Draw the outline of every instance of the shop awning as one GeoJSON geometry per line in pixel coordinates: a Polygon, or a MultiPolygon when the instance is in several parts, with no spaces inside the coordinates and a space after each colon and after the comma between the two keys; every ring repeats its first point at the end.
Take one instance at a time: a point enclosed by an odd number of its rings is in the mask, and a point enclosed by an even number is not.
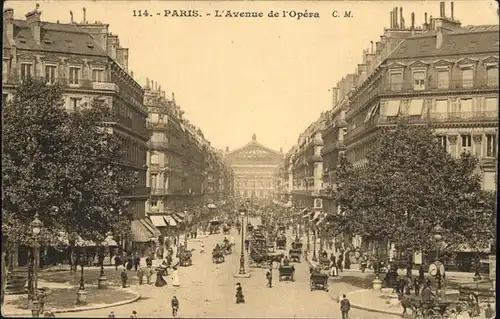
{"type": "Polygon", "coordinates": [[[207,206],[208,208],[213,209],[217,208],[215,204],[211,203],[210,202],[207,206]]]}
{"type": "Polygon", "coordinates": [[[161,232],[154,226],[149,218],[145,218],[140,220],[153,235],[155,237],[161,236],[161,232]]]}
{"type": "Polygon", "coordinates": [[[133,220],[131,223],[132,240],[135,242],[148,242],[156,239],[161,234],[153,225],[149,225],[145,218],[140,220],[133,220]],[[154,231],[156,229],[157,233],[154,231]]]}
{"type": "MultiPolygon", "coordinates": [[[[77,246],[81,246],[86,247],[96,246],[96,243],[92,241],[88,240],[84,240],[79,234],[75,242],[76,247],[77,246]]],[[[66,245],[69,245],[69,237],[67,233],[65,232],[60,232],[58,237],[57,239],[62,243],[66,245]]]]}
{"type": "Polygon", "coordinates": [[[105,244],[109,246],[118,246],[117,242],[114,240],[112,236],[108,236],[103,242],[103,244],[105,244]]]}
{"type": "Polygon", "coordinates": [[[408,115],[421,115],[424,103],[424,100],[422,99],[413,99],[415,100],[411,100],[408,110],[408,115]]]}
{"type": "Polygon", "coordinates": [[[170,216],[177,222],[175,223],[182,223],[184,219],[183,216],[182,217],[179,213],[175,213],[170,216]]]}
{"type": "Polygon", "coordinates": [[[400,108],[401,100],[387,100],[386,103],[385,107],[382,113],[383,116],[394,116],[398,115],[400,108]]]}
{"type": "Polygon", "coordinates": [[[168,225],[166,221],[165,220],[166,215],[150,215],[149,217],[152,223],[155,227],[165,227],[168,225]]]}
{"type": "Polygon", "coordinates": [[[165,220],[169,226],[177,226],[177,222],[176,221],[172,216],[168,215],[166,217],[165,215],[165,220]]]}

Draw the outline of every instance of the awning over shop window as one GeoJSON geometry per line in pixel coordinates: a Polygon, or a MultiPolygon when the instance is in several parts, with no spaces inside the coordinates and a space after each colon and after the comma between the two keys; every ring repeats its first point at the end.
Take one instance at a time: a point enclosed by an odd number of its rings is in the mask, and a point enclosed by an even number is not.
{"type": "Polygon", "coordinates": [[[133,220],[131,223],[132,240],[135,242],[148,242],[156,239],[161,234],[153,225],[149,225],[145,218],[140,220],[133,220]]]}
{"type": "Polygon", "coordinates": [[[166,221],[165,220],[166,215],[150,215],[149,217],[152,223],[155,227],[165,227],[168,225],[166,221]]]}
{"type": "Polygon", "coordinates": [[[171,215],[172,217],[176,222],[177,223],[182,223],[184,219],[183,216],[180,215],[180,213],[175,213],[171,215]]]}
{"type": "Polygon", "coordinates": [[[215,204],[211,203],[210,202],[207,206],[208,208],[213,209],[217,208],[215,204]]]}
{"type": "Polygon", "coordinates": [[[146,219],[141,219],[141,221],[146,227],[153,235],[155,237],[161,236],[161,232],[154,226],[149,218],[144,218],[146,219]]]}
{"type": "Polygon", "coordinates": [[[410,103],[408,110],[408,115],[421,115],[424,102],[424,100],[422,99],[413,99],[415,100],[411,100],[410,103]]]}
{"type": "MultiPolygon", "coordinates": [[[[82,239],[81,236],[78,235],[78,236],[75,243],[76,246],[83,246],[87,247],[96,246],[96,243],[92,241],[82,239]]],[[[67,233],[65,232],[60,232],[58,237],[57,239],[61,242],[66,245],[69,245],[69,237],[67,233]]]]}
{"type": "Polygon", "coordinates": [[[371,119],[376,115],[380,108],[380,102],[378,102],[370,108],[367,114],[364,122],[366,123],[367,122],[371,119]]]}
{"type": "Polygon", "coordinates": [[[386,101],[384,109],[381,113],[384,116],[394,116],[398,115],[400,108],[401,100],[389,100],[387,101],[386,101]]]}
{"type": "Polygon", "coordinates": [[[173,226],[171,227],[177,226],[177,223],[173,217],[169,215],[167,215],[166,217],[165,215],[165,220],[169,226],[173,226]]]}

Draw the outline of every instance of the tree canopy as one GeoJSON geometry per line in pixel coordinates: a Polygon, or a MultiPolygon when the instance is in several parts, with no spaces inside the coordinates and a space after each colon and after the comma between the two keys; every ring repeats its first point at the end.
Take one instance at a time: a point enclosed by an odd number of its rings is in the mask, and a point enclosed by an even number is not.
{"type": "Polygon", "coordinates": [[[133,188],[136,183],[136,178],[132,171],[123,166],[123,151],[119,137],[105,124],[112,117],[109,108],[95,101],[69,113],[65,110],[62,96],[63,90],[57,85],[47,85],[41,80],[29,79],[17,87],[12,100],[7,102],[3,109],[3,138],[2,153],[3,199],[2,232],[11,241],[23,244],[29,243],[31,236],[30,224],[36,212],[43,223],[43,237],[47,240],[57,238],[58,232],[76,233],[86,240],[102,241],[108,232],[120,232],[130,227],[125,213],[126,203],[120,196],[124,190],[133,188]]]}
{"type": "Polygon", "coordinates": [[[441,227],[443,240],[449,248],[455,248],[465,245],[476,251],[488,247],[494,237],[495,227],[495,195],[481,189],[481,178],[475,173],[479,160],[466,152],[457,159],[452,158],[436,139],[430,127],[409,125],[401,122],[395,129],[381,131],[378,140],[369,151],[366,157],[368,161],[363,165],[355,168],[343,158],[337,173],[337,182],[336,197],[343,213],[349,219],[343,227],[345,232],[370,237],[386,238],[400,247],[414,250],[429,251],[435,250],[436,244],[431,237],[436,226],[441,227]]]}

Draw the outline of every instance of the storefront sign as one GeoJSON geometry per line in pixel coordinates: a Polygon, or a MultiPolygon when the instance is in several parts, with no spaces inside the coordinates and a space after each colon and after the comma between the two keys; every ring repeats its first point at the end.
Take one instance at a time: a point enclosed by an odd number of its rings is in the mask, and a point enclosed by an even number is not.
{"type": "Polygon", "coordinates": [[[415,252],[414,255],[414,264],[421,265],[422,265],[423,262],[422,261],[423,257],[422,259],[422,253],[420,252],[415,252]]]}

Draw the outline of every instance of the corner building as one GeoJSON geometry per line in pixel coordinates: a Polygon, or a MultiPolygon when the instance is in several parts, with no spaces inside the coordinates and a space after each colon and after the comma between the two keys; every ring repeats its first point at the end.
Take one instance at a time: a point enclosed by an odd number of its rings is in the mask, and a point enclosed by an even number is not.
{"type": "MultiPolygon", "coordinates": [[[[103,103],[111,108],[115,117],[106,123],[108,129],[120,137],[126,153],[121,163],[138,173],[138,183],[136,188],[121,195],[129,201],[128,214],[134,226],[136,220],[145,219],[144,204],[149,195],[149,190],[146,186],[146,156],[148,135],[146,129],[147,110],[143,105],[144,92],[141,87],[134,79],[128,68],[128,49],[120,46],[119,37],[108,32],[109,26],[100,22],[90,23],[86,20],[84,11],[83,21],[79,23],[72,21],[68,24],[41,21],[41,12],[37,7],[34,11],[27,13],[24,20],[14,19],[14,9],[5,9],[3,24],[2,87],[3,91],[2,102],[8,101],[14,89],[24,78],[33,77],[45,79],[48,85],[58,83],[64,88],[63,98],[68,111],[84,108],[94,100],[103,103]]],[[[122,238],[118,241],[124,248],[132,245],[135,238],[122,238]]]]}

